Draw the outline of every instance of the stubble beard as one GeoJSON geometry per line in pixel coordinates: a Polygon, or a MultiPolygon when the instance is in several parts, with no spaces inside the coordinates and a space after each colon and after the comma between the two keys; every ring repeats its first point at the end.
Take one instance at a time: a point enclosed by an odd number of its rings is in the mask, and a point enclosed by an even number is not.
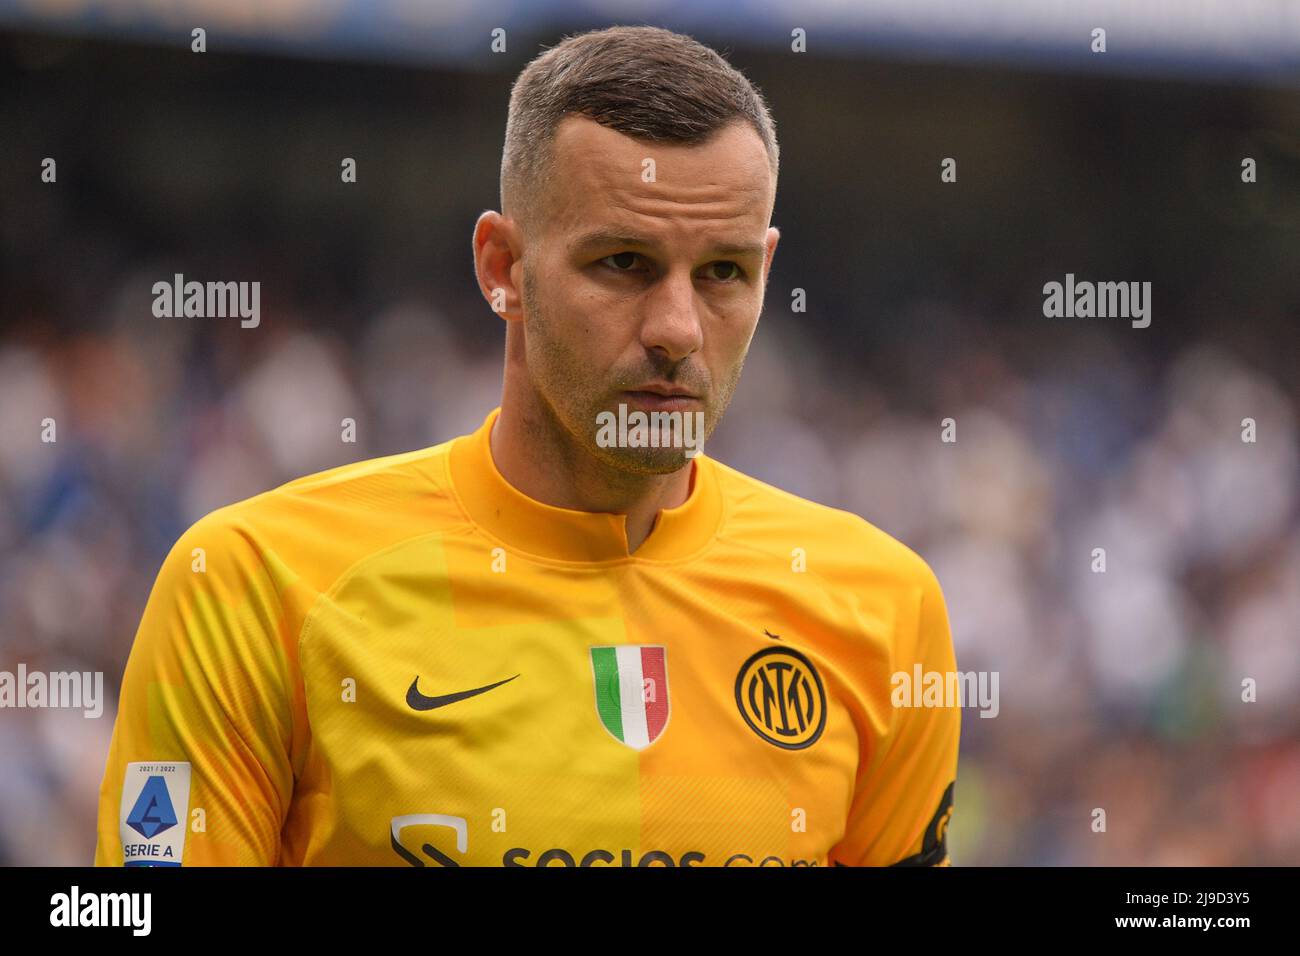
{"type": "MultiPolygon", "coordinates": [[[[522,292],[525,321],[525,352],[540,415],[546,420],[536,423],[547,430],[555,452],[571,467],[580,455],[590,456],[607,467],[612,474],[636,482],[647,477],[674,473],[689,463],[691,447],[673,443],[673,431],[665,425],[660,434],[660,447],[603,446],[597,439],[600,412],[612,413],[617,419],[621,392],[644,383],[647,377],[668,377],[664,371],[620,374],[605,388],[595,383],[577,352],[556,339],[553,316],[540,296],[532,269],[525,263],[522,292]]],[[[701,390],[705,441],[711,435],[731,399],[743,367],[743,357],[722,387],[715,393],[717,401],[709,400],[710,391],[701,390]]]]}

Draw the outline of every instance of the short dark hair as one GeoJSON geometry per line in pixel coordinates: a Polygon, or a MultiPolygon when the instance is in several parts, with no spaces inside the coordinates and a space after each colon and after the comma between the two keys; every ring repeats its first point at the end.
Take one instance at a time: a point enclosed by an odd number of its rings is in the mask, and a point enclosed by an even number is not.
{"type": "Polygon", "coordinates": [[[763,140],[775,182],[780,163],[774,122],[759,90],[718,53],[688,36],[652,26],[617,26],[570,36],[531,61],[515,81],[510,95],[500,179],[502,210],[509,199],[514,217],[528,223],[538,210],[540,188],[553,166],[553,141],[560,122],[568,115],[581,115],[617,132],[655,142],[698,144],[737,120],[747,121],[763,140]]]}

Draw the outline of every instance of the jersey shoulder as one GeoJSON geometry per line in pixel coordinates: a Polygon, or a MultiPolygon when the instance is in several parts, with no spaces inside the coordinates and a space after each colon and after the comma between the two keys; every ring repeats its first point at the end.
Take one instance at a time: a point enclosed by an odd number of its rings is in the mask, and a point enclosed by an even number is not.
{"type": "Polygon", "coordinates": [[[451,490],[446,456],[454,439],[427,448],[350,463],[296,478],[269,490],[209,512],[191,525],[174,548],[186,562],[195,547],[209,548],[212,558],[227,564],[260,563],[269,571],[284,569],[293,577],[305,577],[318,588],[327,587],[334,578],[364,557],[416,536],[446,532],[464,526],[467,521],[451,490]]]}
{"type": "Polygon", "coordinates": [[[793,548],[802,548],[810,570],[826,578],[862,580],[866,579],[928,589],[938,584],[929,565],[914,550],[858,514],[811,501],[747,475],[712,458],[727,505],[727,520],[722,533],[732,540],[766,550],[778,550],[789,560],[793,548]]]}

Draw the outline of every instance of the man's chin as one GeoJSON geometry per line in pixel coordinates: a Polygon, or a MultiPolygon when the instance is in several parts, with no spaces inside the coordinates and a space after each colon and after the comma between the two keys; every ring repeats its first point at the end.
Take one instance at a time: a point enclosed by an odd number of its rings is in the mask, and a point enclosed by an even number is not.
{"type": "Polygon", "coordinates": [[[625,473],[650,476],[670,474],[679,470],[691,462],[690,449],[681,447],[602,447],[598,445],[592,450],[596,457],[609,466],[625,473]]]}

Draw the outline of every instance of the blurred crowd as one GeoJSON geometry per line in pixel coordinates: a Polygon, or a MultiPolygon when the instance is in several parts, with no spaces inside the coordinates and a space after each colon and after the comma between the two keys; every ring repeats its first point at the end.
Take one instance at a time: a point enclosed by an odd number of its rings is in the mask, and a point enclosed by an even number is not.
{"type": "MultiPolygon", "coordinates": [[[[1236,864],[1300,862],[1300,556],[1296,408],[1280,384],[1216,346],[1194,344],[1162,365],[1138,365],[1101,336],[1071,353],[1069,367],[1013,368],[991,327],[982,348],[905,386],[833,370],[828,353],[769,301],[735,399],[706,453],[789,491],[862,515],[917,550],[934,566],[948,601],[960,669],[1000,673],[1000,713],[990,720],[966,710],[951,845],[958,864],[1236,864]],[[1242,442],[1245,418],[1255,420],[1256,442],[1242,442]],[[1246,678],[1257,682],[1257,701],[1242,701],[1246,678]],[[1105,810],[1105,832],[1094,830],[1097,808],[1105,810]]],[[[212,509],[314,470],[442,441],[475,428],[500,397],[501,343],[463,334],[468,324],[497,321],[488,310],[451,317],[429,302],[408,301],[382,308],[346,335],[314,329],[306,316],[282,315],[260,332],[204,327],[201,320],[157,320],[154,334],[141,336],[139,318],[107,323],[96,332],[0,342],[0,669],[104,671],[108,701],[99,721],[65,710],[11,710],[0,722],[0,863],[80,864],[92,856],[96,802],[122,668],[149,588],[167,548],[188,524],[212,509]],[[344,418],[357,420],[356,444],[340,441],[344,418]],[[56,422],[56,441],[39,440],[44,419],[56,422]]],[[[119,291],[124,316],[147,303],[145,276],[134,276],[119,291]]]]}

